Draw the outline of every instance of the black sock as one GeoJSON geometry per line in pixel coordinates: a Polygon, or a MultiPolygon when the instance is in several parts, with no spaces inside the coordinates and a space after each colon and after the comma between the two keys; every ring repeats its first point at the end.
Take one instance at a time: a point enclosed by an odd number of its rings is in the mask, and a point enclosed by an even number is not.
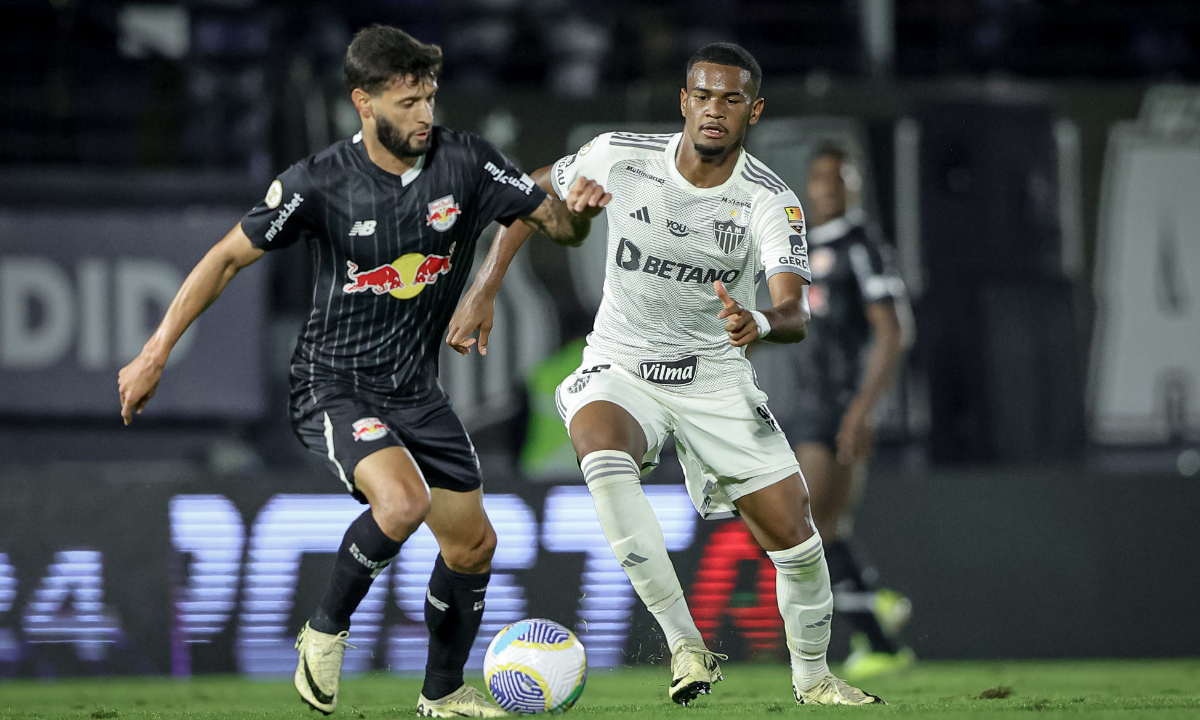
{"type": "Polygon", "coordinates": [[[830,579],[835,595],[835,613],[849,619],[853,626],[866,635],[872,649],[877,652],[895,653],[896,649],[892,641],[886,636],[873,611],[866,608],[837,609],[837,596],[842,594],[864,596],[875,591],[864,579],[862,572],[847,542],[838,539],[824,545],[826,559],[829,567],[830,579]]]}
{"type": "Polygon", "coordinates": [[[426,623],[430,633],[428,658],[422,693],[429,700],[439,699],[463,686],[463,669],[479,629],[490,572],[479,574],[464,574],[449,569],[439,553],[429,584],[424,609],[426,623]]]}
{"type": "Polygon", "coordinates": [[[308,621],[315,631],[333,634],[349,629],[352,614],[368,591],[374,579],[398,554],[402,543],[391,539],[379,528],[369,509],[354,520],[346,532],[336,558],[334,571],[327,589],[317,609],[308,621]]]}

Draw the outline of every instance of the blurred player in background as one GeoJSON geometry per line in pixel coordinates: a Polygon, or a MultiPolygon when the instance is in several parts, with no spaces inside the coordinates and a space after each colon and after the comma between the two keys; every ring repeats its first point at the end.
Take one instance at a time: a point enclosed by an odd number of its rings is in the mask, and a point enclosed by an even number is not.
{"type": "Polygon", "coordinates": [[[273,181],[264,199],[202,259],[183,284],[160,325],[139,356],[120,372],[119,388],[126,425],[154,394],[171,349],[189,325],[214,301],[237,272],[271,251],[305,240],[313,263],[313,305],[290,366],[293,429],[307,448],[319,455],[355,498],[371,506],[346,531],[327,592],[298,635],[295,685],[305,702],[326,714],[334,712],[351,617],[372,583],[424,521],[441,547],[426,595],[425,617],[430,633],[428,662],[417,713],[429,717],[498,717],[506,714],[463,681],[463,669],[480,625],[496,537],[482,505],[481,477],[475,449],[437,380],[440,341],[470,271],[477,236],[493,220],[507,225],[520,217],[557,242],[580,243],[606,199],[601,188],[581,179],[566,197],[578,211],[538,187],[483,139],[432,125],[442,53],[395,28],[376,26],[358,32],[346,53],[345,76],[363,127],[362,132],[292,166],[273,181]]]}
{"type": "MultiPolygon", "coordinates": [[[[687,704],[722,678],[716,655],[708,650],[691,616],[654,511],[641,488],[640,475],[657,464],[660,448],[674,434],[689,493],[700,515],[714,520],[739,513],[777,567],[777,600],[786,630],[795,698],[801,704],[869,704],[883,702],[831,675],[826,662],[833,602],[822,542],[809,516],[807,492],[794,455],[757,386],[743,348],[755,340],[792,344],[804,339],[808,317],[805,290],[809,274],[803,214],[796,196],[776,175],[742,149],[747,131],[763,112],[760,66],[738,45],[719,43],[702,48],[690,59],[679,103],[686,127],[677,134],[606,133],[534,176],[562,197],[579,178],[597,179],[614,195],[608,210],[608,247],[603,299],[579,369],[560,384],[556,396],[604,532],[639,596],[658,621],[671,648],[673,677],[667,693],[674,702],[687,704]],[[755,311],[755,285],[761,278],[768,284],[774,307],[755,311]]],[[[447,342],[463,353],[475,342],[467,335],[480,328],[481,351],[493,316],[493,299],[506,266],[533,228],[518,223],[497,235],[488,259],[451,323],[447,342]]]]}
{"type": "Polygon", "coordinates": [[[849,200],[861,190],[861,175],[844,150],[833,144],[824,144],[813,155],[807,184],[811,281],[809,292],[811,319],[807,341],[787,351],[795,395],[776,407],[781,424],[792,443],[810,492],[813,517],[825,545],[838,617],[847,617],[857,631],[843,675],[855,680],[907,667],[915,660],[910,649],[897,647],[891,638],[907,620],[912,609],[907,599],[891,591],[875,591],[868,577],[874,573],[860,566],[849,546],[854,511],[861,496],[862,484],[873,441],[872,412],[892,384],[903,353],[912,343],[912,323],[905,287],[891,261],[890,252],[877,226],[858,208],[848,210],[849,200]],[[863,364],[863,349],[871,344],[863,364]]]}

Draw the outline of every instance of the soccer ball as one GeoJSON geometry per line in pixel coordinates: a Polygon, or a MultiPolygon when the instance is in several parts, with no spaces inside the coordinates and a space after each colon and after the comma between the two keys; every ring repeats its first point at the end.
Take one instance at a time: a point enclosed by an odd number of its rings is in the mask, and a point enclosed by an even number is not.
{"type": "Polygon", "coordinates": [[[583,645],[571,631],[556,622],[543,619],[525,619],[504,627],[490,643],[484,661],[485,681],[496,703],[505,710],[516,714],[561,713],[572,707],[582,694],[586,678],[586,654],[583,645]]]}

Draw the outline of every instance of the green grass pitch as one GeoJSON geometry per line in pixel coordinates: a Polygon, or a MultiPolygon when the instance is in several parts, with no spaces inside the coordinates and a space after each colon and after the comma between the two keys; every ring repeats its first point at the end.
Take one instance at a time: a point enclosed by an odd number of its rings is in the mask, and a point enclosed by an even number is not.
{"type": "MultiPolygon", "coordinates": [[[[824,708],[796,706],[791,696],[788,669],[779,665],[732,664],[725,668],[725,682],[691,708],[678,708],[665,699],[668,668],[654,667],[592,672],[581,701],[568,715],[595,720],[603,718],[744,718],[817,715],[896,716],[916,718],[994,718],[1003,714],[1038,712],[1037,718],[1077,718],[1084,720],[1119,718],[1200,719],[1200,660],[1165,661],[1010,662],[924,663],[905,675],[875,679],[862,685],[891,703],[885,708],[824,708]],[[1008,688],[1007,698],[981,699],[986,690],[1008,688]]],[[[0,720],[32,718],[151,718],[158,719],[323,718],[301,704],[289,681],[256,681],[223,676],[180,681],[169,679],[99,679],[54,681],[0,681],[0,720]]],[[[420,681],[370,674],[344,681],[336,719],[414,717],[420,681]]]]}

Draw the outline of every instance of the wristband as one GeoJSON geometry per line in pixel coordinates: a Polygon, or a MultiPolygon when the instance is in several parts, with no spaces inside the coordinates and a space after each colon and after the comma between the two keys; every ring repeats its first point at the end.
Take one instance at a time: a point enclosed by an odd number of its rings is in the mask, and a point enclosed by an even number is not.
{"type": "Polygon", "coordinates": [[[762,312],[755,310],[749,310],[756,324],[760,339],[766,337],[771,331],[771,325],[766,317],[762,312]]]}

